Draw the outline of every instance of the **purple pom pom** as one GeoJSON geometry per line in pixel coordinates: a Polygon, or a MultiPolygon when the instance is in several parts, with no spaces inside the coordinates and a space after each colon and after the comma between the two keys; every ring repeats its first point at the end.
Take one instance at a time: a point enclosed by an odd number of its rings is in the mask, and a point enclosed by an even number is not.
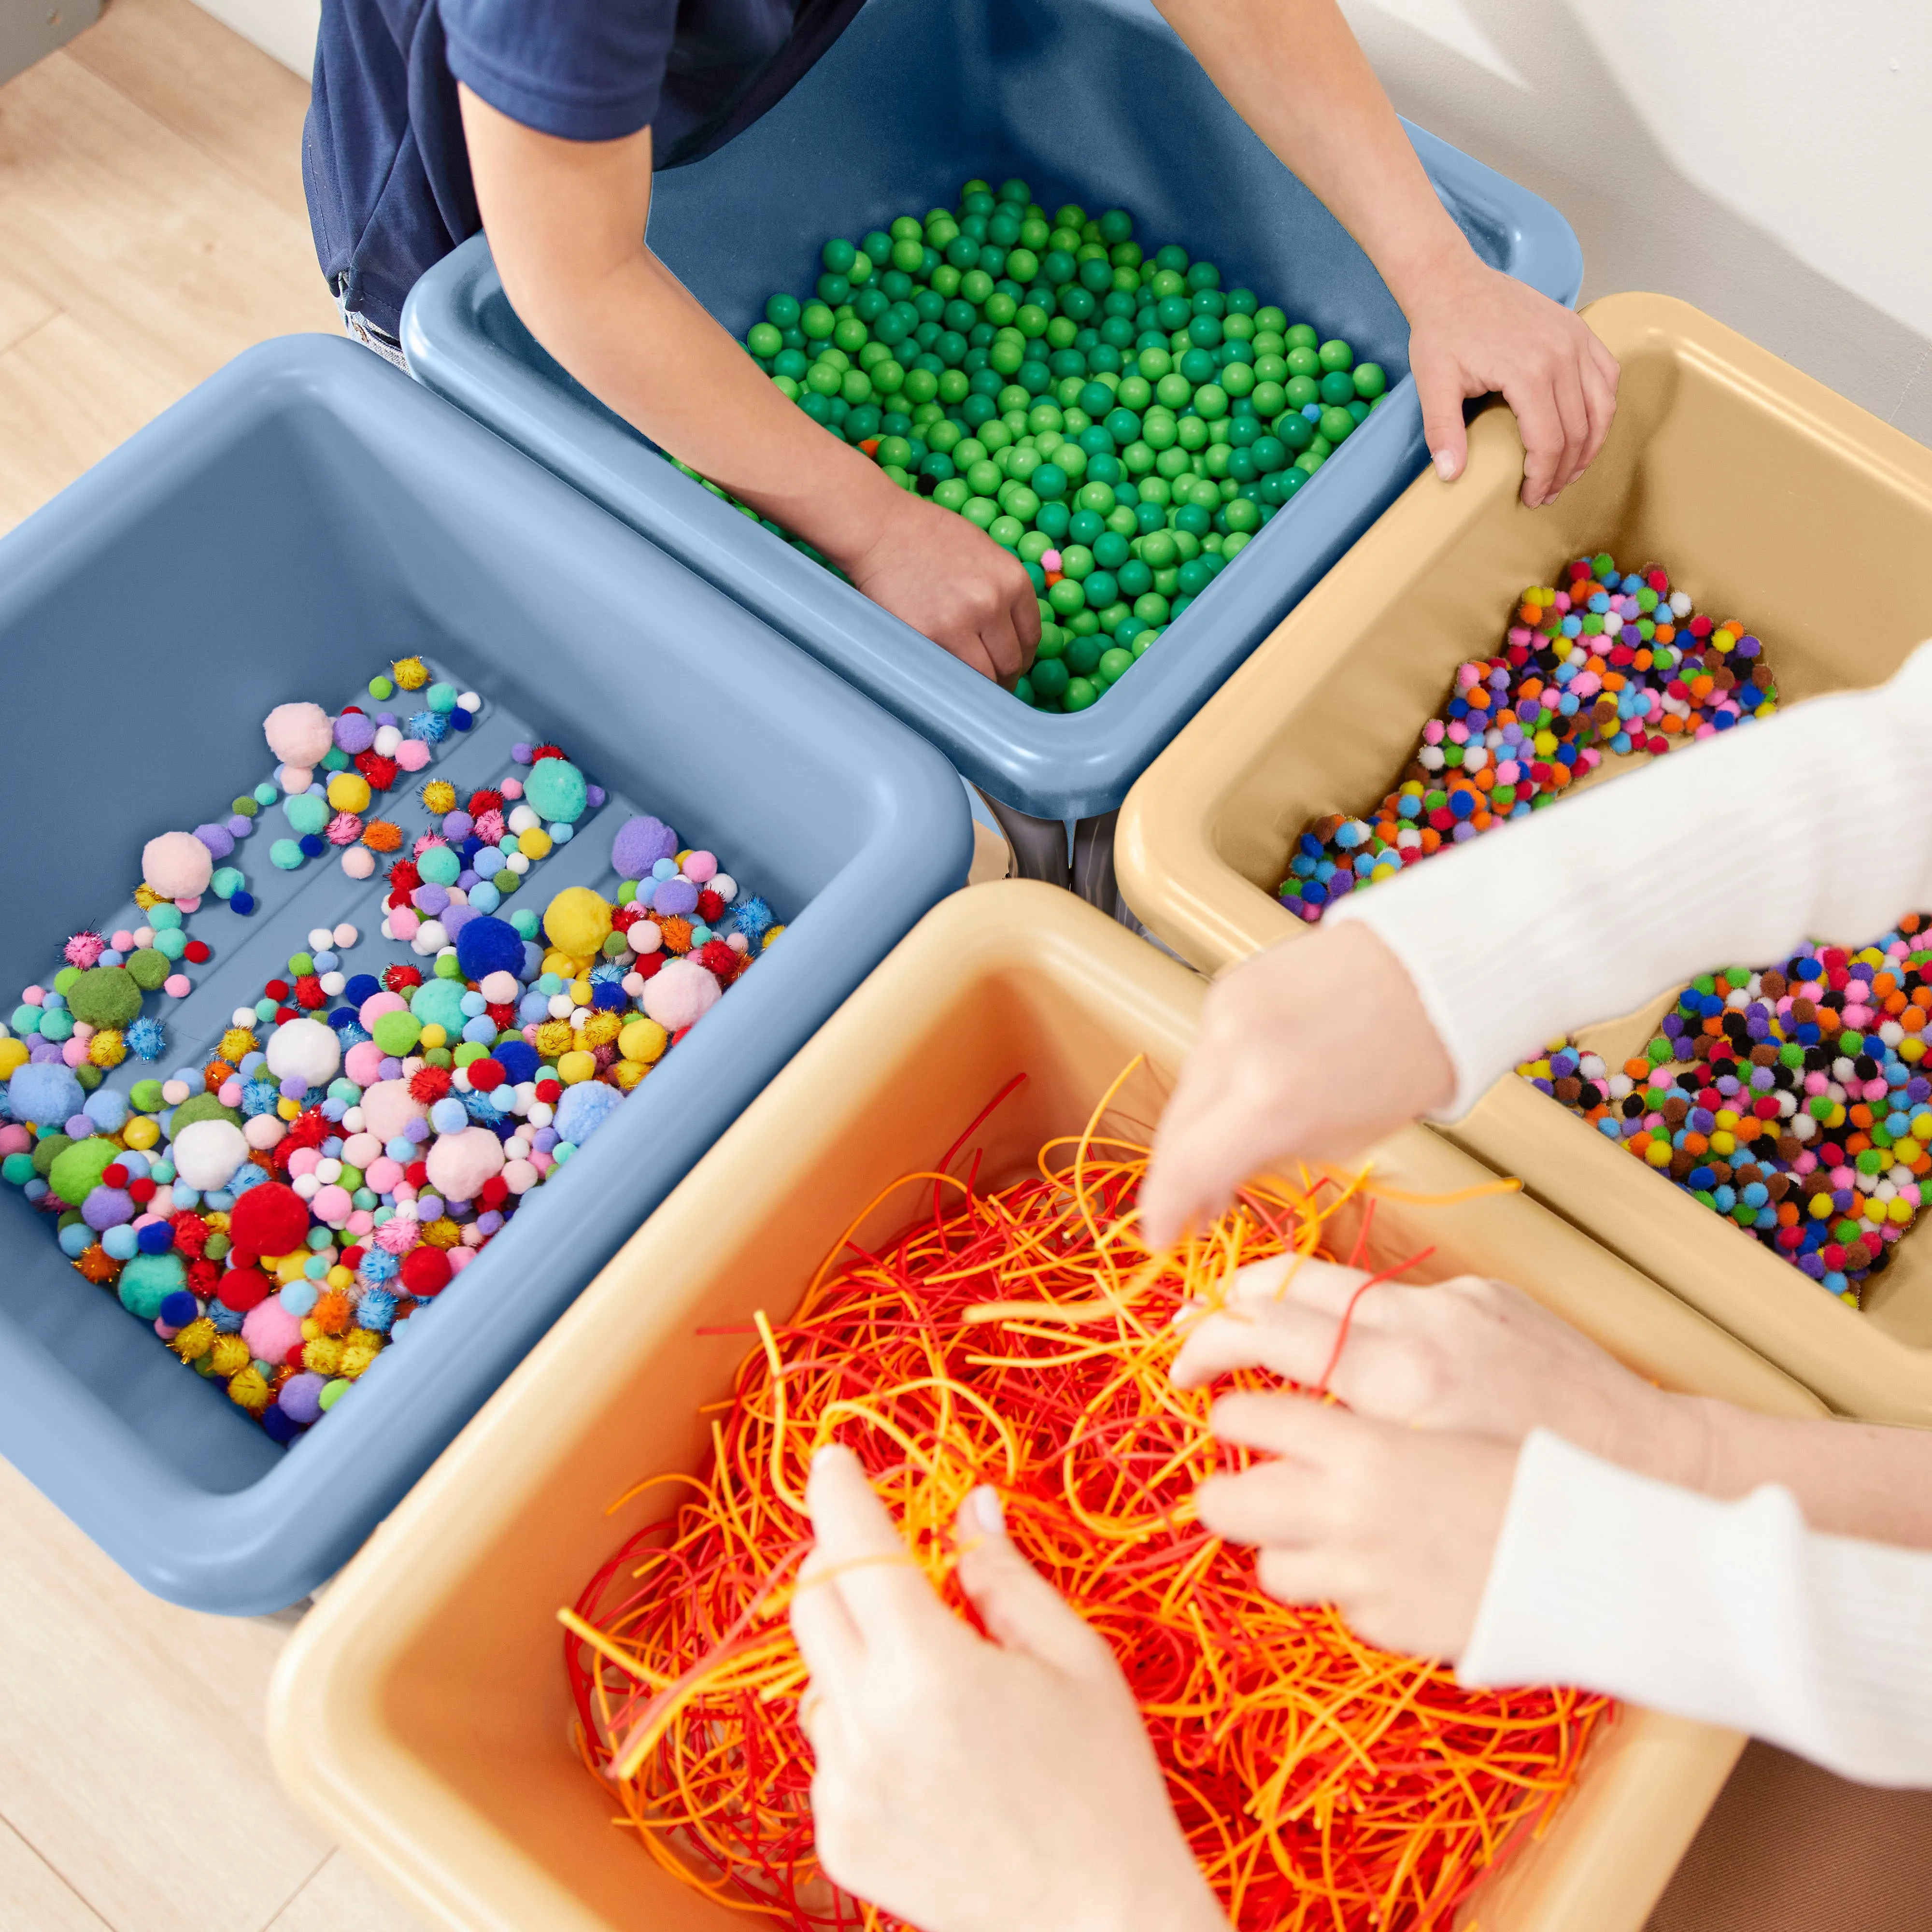
{"type": "Polygon", "coordinates": [[[372,748],[376,735],[376,725],[366,714],[347,712],[334,721],[334,740],[338,748],[352,757],[372,748]]]}
{"type": "Polygon", "coordinates": [[[617,832],[612,847],[612,864],[620,876],[634,880],[646,878],[658,860],[674,857],[678,848],[676,834],[655,816],[643,815],[629,819],[617,832]]]}
{"type": "Polygon", "coordinates": [[[208,823],[196,826],[193,836],[207,848],[214,860],[218,862],[226,859],[233,852],[236,841],[225,824],[208,823]]]}

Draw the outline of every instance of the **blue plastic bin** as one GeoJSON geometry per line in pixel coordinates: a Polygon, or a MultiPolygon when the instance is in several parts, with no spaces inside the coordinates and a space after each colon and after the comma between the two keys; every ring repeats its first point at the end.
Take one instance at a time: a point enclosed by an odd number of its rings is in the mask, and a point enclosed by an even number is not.
{"type": "MultiPolygon", "coordinates": [[[[671,467],[644,438],[573,382],[522,328],[506,299],[483,237],[470,241],[419,281],[404,311],[403,341],[412,371],[764,616],[942,748],[963,775],[1004,804],[1048,820],[1086,818],[1111,811],[1178,729],[1420,470],[1426,458],[1402,314],[1369,261],[1342,227],[1240,120],[1146,0],[873,0],[788,97],[716,154],[657,177],[648,230],[650,245],[717,318],[741,339],[775,288],[809,292],[820,242],[954,200],[963,179],[1020,176],[1042,203],[1126,208],[1148,244],[1174,240],[1220,264],[1228,285],[1243,283],[1389,370],[1391,396],[1122,682],[1086,712],[1064,716],[1033,712],[671,467]]],[[[1566,304],[1577,296],[1582,264],[1574,232],[1550,205],[1430,135],[1408,131],[1442,196],[1483,257],[1566,304]]]]}
{"type": "MultiPolygon", "coordinates": [[[[0,980],[8,995],[50,972],[67,934],[94,925],[127,893],[148,836],[203,821],[269,770],[260,722],[275,703],[312,697],[338,709],[387,658],[421,651],[485,698],[477,737],[432,769],[484,783],[513,738],[556,738],[623,808],[654,811],[769,898],[789,929],[580,1150],[316,1428],[285,1450],[62,1258],[46,1222],[11,1187],[0,1201],[0,1450],[145,1586],[182,1604],[226,1613],[259,1613],[297,1600],[339,1568],[644,1217],[914,922],[965,877],[972,842],[963,793],[942,758],[862,695],[496,437],[356,346],[299,336],[243,355],[0,542],[0,658],[7,664],[10,787],[20,811],[4,854],[0,980]]],[[[316,926],[358,917],[365,934],[344,970],[409,954],[375,936],[379,894],[324,860],[289,875],[267,866],[266,830],[238,849],[262,908],[248,920],[211,899],[191,922],[214,952],[171,1013],[166,1069],[205,1058],[222,1025],[316,926]]],[[[608,816],[558,850],[532,875],[533,904],[563,884],[614,880],[608,816]]]]}

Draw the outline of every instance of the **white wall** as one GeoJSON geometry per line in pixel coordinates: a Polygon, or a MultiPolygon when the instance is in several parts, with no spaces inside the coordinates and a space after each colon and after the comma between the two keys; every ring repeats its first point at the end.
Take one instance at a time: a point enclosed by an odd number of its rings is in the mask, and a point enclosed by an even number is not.
{"type": "Polygon", "coordinates": [[[1932,7],[1919,0],[1341,0],[1398,108],[1414,120],[1550,200],[1576,228],[1585,255],[1585,298],[1622,289],[1663,291],[1690,301],[1921,440],[1932,443],[1932,7]]]}
{"type": "MultiPolygon", "coordinates": [[[[1658,290],[1692,302],[1922,441],[1932,442],[1932,4],[1927,0],[1341,0],[1400,110],[1552,201],[1578,230],[1586,260],[1585,298],[1620,290],[1658,290]]],[[[310,70],[319,0],[197,0],[199,3],[305,77],[310,70]]]]}
{"type": "Polygon", "coordinates": [[[320,0],[195,0],[195,3],[307,80],[313,73],[314,49],[319,22],[320,0]]]}

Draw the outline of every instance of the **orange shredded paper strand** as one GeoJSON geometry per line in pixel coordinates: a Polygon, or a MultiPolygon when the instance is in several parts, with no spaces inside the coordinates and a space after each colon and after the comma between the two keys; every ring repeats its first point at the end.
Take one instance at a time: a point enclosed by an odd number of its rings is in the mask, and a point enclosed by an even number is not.
{"type": "MultiPolygon", "coordinates": [[[[1611,1707],[1601,1698],[1561,1688],[1468,1692],[1446,1668],[1382,1652],[1356,1637],[1332,1609],[1286,1607],[1260,1592],[1251,1554],[1200,1529],[1190,1500],[1204,1478],[1249,1461],[1208,1434],[1210,1392],[1177,1390],[1167,1376],[1192,1310],[1220,1306],[1237,1268],[1288,1252],[1322,1257],[1332,1217],[1366,1182],[1254,1185],[1210,1231],[1166,1257],[1148,1255],[1132,1217],[1148,1150],[1099,1132],[1105,1100],[1083,1136],[1048,1143],[1036,1177],[988,1192],[943,1171],[902,1179],[916,1222],[877,1255],[842,1246],[782,1326],[759,1316],[730,1400],[713,1417],[711,1472],[651,1478],[688,1490],[671,1514],[627,1543],[561,1618],[585,1761],[620,1793],[626,1825],[667,1869],[719,1901],[806,1929],[895,1924],[831,1886],[813,1856],[809,1750],[796,1720],[806,1673],[785,1621],[796,1566],[811,1545],[802,1490],[814,1448],[836,1438],[855,1448],[934,1585],[970,1618],[954,1578],[953,1521],[964,1497],[982,1482],[998,1491],[1017,1546],[1109,1642],[1136,1696],[1190,1846],[1237,1927],[1291,1932],[1412,1932],[1448,1925],[1479,1875],[1518,1834],[1541,1828],[1611,1707]]],[[[1276,1386],[1244,1373],[1232,1386],[1276,1386]]]]}

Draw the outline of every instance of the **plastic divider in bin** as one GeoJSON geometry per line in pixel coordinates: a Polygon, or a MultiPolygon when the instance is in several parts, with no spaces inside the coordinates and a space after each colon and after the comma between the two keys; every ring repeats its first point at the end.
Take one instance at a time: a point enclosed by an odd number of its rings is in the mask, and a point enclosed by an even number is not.
{"type": "MultiPolygon", "coordinates": [[[[1274,896],[1295,837],[1314,817],[1370,808],[1398,777],[1462,662],[1496,650],[1526,585],[1550,583],[1565,560],[1606,549],[1630,568],[1657,561],[1714,617],[1735,615],[1760,638],[1784,703],[1887,679],[1932,628],[1932,453],[1690,306],[1660,296],[1615,295],[1583,312],[1622,365],[1618,419],[1597,464],[1548,508],[1528,512],[1516,500],[1522,447],[1507,412],[1489,411],[1472,425],[1469,470],[1452,489],[1417,484],[1264,644],[1137,784],[1121,814],[1116,854],[1123,896],[1150,929],[1207,974],[1310,929],[1274,896]],[[1846,586],[1856,583],[1857,618],[1847,621],[1846,586]]],[[[1856,1311],[1513,1074],[1498,1082],[1450,1135],[1850,1415],[1932,1425],[1932,1229],[1908,1232],[1856,1311]]],[[[1655,1005],[1584,1035],[1615,1064],[1643,1047],[1660,1010],[1655,1005]]],[[[1859,831],[1848,828],[1844,862],[1858,863],[1859,831]]],[[[1809,935],[1858,945],[1876,934],[1809,935]]],[[[1506,998],[1509,962],[1498,962],[1498,997],[1506,998]]]]}
{"type": "MultiPolygon", "coordinates": [[[[633,1487],[652,1473],[700,1467],[710,1441],[698,1404],[728,1396],[754,1310],[781,1324],[854,1214],[902,1174],[931,1166],[1016,1072],[1028,1078],[971,1137],[986,1186],[1030,1174],[1045,1139],[1083,1129],[1095,1104],[1137,1053],[1148,1055],[1115,1102],[1114,1123],[1137,1132],[1153,1120],[1190,1045],[1205,988],[1196,977],[1062,890],[1010,880],[958,894],[932,912],[742,1117],[564,1318],[308,1618],[286,1651],[270,1700],[271,1744],[280,1775],[303,1804],[436,1924],[501,1932],[710,1932],[736,1916],[673,1880],[629,1834],[611,1829],[612,1802],[578,1756],[556,1614],[627,1538],[675,1506],[671,1490],[633,1487]]],[[[1637,1932],[1743,1747],[1738,1735],[1629,1708],[1606,1731],[1541,1838],[1520,1845],[1458,1918],[1490,1932],[1637,1932]]],[[[1660,1384],[1789,1414],[1818,1414],[1816,1401],[1670,1295],[1520,1196],[1492,1195],[1449,1208],[1379,1201],[1369,1250],[1382,1264],[1435,1246],[1425,1278],[1468,1270],[1508,1276],[1660,1384]]],[[[1444,1196],[1492,1177],[1435,1136],[1406,1130],[1373,1156],[1391,1192],[1444,1196]]],[[[853,1232],[874,1247],[905,1225],[902,1197],[853,1232]]]]}
{"type": "MultiPolygon", "coordinates": [[[[939,746],[964,776],[1013,808],[1048,820],[1090,818],[1118,806],[1134,778],[1275,623],[1370,526],[1426,460],[1402,315],[1370,262],[1340,225],[1233,112],[1174,32],[1144,0],[872,0],[787,98],[715,155],[656,176],[649,242],[716,317],[741,338],[774,289],[806,290],[817,275],[819,244],[952,199],[968,177],[1024,177],[1045,206],[1069,196],[1094,209],[1124,206],[1149,242],[1181,245],[1389,370],[1390,395],[1124,679],[1084,713],[1048,716],[1016,700],[667,464],[644,439],[574,382],[520,326],[479,235],[429,272],[410,294],[402,331],[411,371],[738,598],[939,746]]],[[[1582,267],[1574,233],[1549,204],[1420,129],[1408,132],[1436,189],[1481,257],[1564,303],[1576,300],[1582,267]]]]}
{"type": "MultiPolygon", "coordinates": [[[[334,1572],[658,1202],[927,907],[965,878],[970,820],[959,782],[932,748],[721,595],[465,416],[349,343],[295,337],[249,351],[0,542],[0,646],[10,667],[10,770],[19,798],[45,802],[9,845],[0,976],[15,988],[46,976],[66,940],[122,898],[150,836],[206,820],[268,770],[261,721],[274,704],[304,698],[338,706],[390,660],[420,652],[485,700],[478,730],[431,765],[478,783],[506,773],[512,739],[560,741],[612,796],[593,826],[540,864],[512,906],[576,882],[614,892],[610,836],[628,806],[724,855],[788,929],[580,1150],[319,1424],[285,1451],[61,1255],[49,1222],[10,1187],[0,1202],[0,1450],[144,1586],[196,1608],[252,1614],[297,1600],[334,1572]]],[[[364,934],[344,969],[409,952],[380,940],[381,883],[352,886],[330,854],[290,874],[268,866],[264,828],[236,853],[263,903],[251,920],[211,901],[193,919],[215,954],[172,1010],[164,1072],[206,1058],[235,1006],[252,1003],[313,927],[352,919],[364,934]]],[[[404,780],[393,815],[422,830],[417,782],[404,780]]]]}

